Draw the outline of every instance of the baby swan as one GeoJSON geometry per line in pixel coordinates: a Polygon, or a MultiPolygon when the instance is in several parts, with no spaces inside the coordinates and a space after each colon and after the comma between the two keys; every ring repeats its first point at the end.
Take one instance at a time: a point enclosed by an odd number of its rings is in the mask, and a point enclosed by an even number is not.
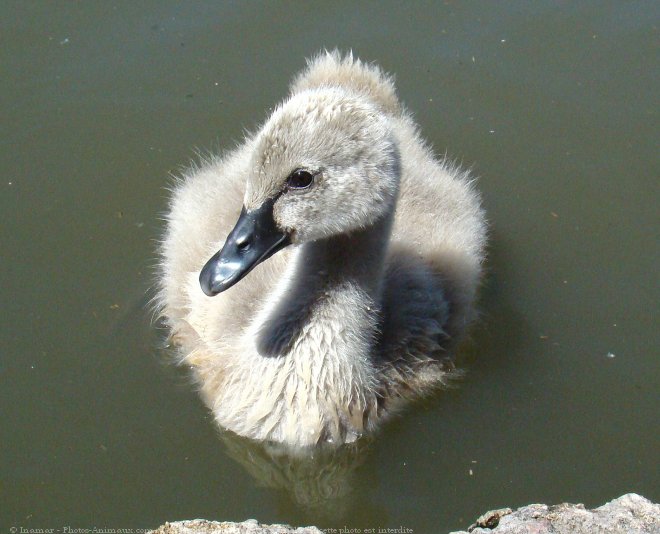
{"type": "Polygon", "coordinates": [[[204,399],[219,425],[249,438],[279,442],[295,448],[326,442],[347,443],[373,429],[404,400],[418,397],[443,384],[453,369],[447,350],[473,317],[473,301],[483,265],[486,227],[479,199],[466,172],[435,158],[418,133],[413,120],[398,101],[392,80],[374,66],[333,51],[314,58],[292,84],[290,96],[278,106],[262,127],[231,152],[191,170],[174,189],[162,249],[159,302],[174,339],[181,347],[181,361],[193,368],[204,399]]]}

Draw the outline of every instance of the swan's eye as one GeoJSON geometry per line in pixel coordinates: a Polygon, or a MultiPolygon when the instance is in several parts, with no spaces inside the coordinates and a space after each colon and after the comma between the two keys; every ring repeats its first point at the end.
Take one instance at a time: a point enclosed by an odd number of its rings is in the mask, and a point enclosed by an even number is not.
{"type": "Polygon", "coordinates": [[[299,169],[292,173],[288,178],[286,183],[288,188],[297,190],[304,189],[308,188],[312,184],[314,179],[314,175],[308,171],[299,169]]]}

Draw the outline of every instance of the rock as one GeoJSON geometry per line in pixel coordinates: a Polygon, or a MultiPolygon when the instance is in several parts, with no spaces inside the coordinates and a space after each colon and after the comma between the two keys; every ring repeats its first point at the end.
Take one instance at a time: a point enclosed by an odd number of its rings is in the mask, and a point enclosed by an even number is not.
{"type": "Polygon", "coordinates": [[[604,534],[660,534],[660,506],[634,493],[629,493],[593,510],[586,510],[582,504],[563,504],[552,506],[534,504],[519,508],[515,512],[508,509],[496,510],[483,515],[466,531],[458,531],[451,534],[604,534]]]}
{"type": "MultiPolygon", "coordinates": [[[[540,504],[534,504],[518,508],[515,512],[508,508],[491,511],[483,515],[466,531],[457,531],[450,534],[660,534],[660,506],[637,494],[631,493],[622,496],[594,510],[586,510],[582,504],[562,504],[551,506],[540,504]]],[[[314,526],[296,528],[278,524],[269,525],[259,524],[254,518],[241,523],[225,522],[217,522],[198,519],[194,520],[166,523],[150,533],[158,534],[325,534],[314,526]]]]}
{"type": "Polygon", "coordinates": [[[167,523],[154,530],[150,531],[150,534],[293,534],[324,534],[320,530],[315,527],[305,527],[293,528],[288,525],[275,524],[269,525],[261,524],[252,518],[241,523],[227,522],[218,522],[199,519],[194,520],[190,520],[167,523]]]}

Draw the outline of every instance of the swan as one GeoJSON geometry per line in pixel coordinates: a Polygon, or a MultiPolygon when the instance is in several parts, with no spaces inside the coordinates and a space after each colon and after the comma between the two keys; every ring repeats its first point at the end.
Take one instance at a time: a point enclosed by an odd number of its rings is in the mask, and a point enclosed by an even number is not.
{"type": "Polygon", "coordinates": [[[248,438],[302,448],[324,443],[347,444],[370,432],[407,401],[430,393],[456,374],[450,350],[475,315],[474,298],[482,275],[487,231],[480,196],[469,173],[445,159],[437,159],[420,134],[412,117],[398,100],[393,79],[377,66],[334,51],[318,54],[292,82],[289,95],[254,133],[248,133],[240,145],[221,156],[209,156],[179,177],[172,190],[160,252],[158,304],[182,363],[191,367],[202,397],[220,426],[248,438]]]}

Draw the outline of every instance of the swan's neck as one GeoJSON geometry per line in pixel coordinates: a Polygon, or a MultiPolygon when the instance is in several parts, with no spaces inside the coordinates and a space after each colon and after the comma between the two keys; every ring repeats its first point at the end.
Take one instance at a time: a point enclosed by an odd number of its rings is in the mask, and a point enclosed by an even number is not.
{"type": "MultiPolygon", "coordinates": [[[[381,220],[371,227],[358,231],[306,244],[301,247],[294,275],[312,286],[317,292],[343,292],[348,286],[361,291],[375,303],[379,303],[382,283],[384,258],[389,240],[392,220],[390,216],[381,220]]],[[[295,278],[291,281],[296,284],[295,278]]]]}
{"type": "Polygon", "coordinates": [[[376,391],[377,383],[372,354],[378,326],[384,260],[393,218],[389,216],[368,229],[353,233],[302,245],[286,276],[272,294],[269,301],[246,334],[255,349],[255,359],[251,359],[249,373],[255,383],[252,392],[255,416],[248,416],[248,425],[255,424],[250,433],[253,437],[303,444],[313,443],[319,440],[352,441],[371,425],[377,406],[376,391]]]}
{"type": "Polygon", "coordinates": [[[366,229],[305,244],[299,247],[296,257],[286,277],[274,292],[270,303],[261,315],[257,343],[259,352],[264,356],[286,356],[294,352],[302,358],[348,360],[354,357],[366,361],[371,348],[380,308],[384,260],[392,224],[391,214],[366,229]]]}

